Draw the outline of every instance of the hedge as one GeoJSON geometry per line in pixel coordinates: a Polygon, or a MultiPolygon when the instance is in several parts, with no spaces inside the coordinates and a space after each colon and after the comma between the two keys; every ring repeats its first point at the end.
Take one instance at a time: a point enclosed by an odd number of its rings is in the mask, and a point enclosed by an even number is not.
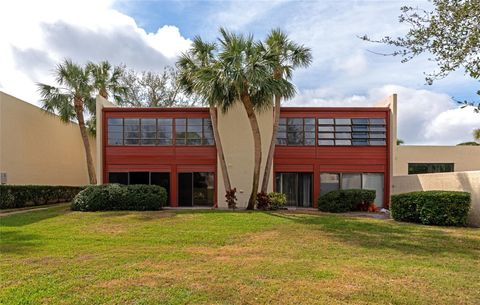
{"type": "Polygon", "coordinates": [[[0,209],[20,208],[28,206],[33,206],[42,205],[50,203],[67,202],[72,200],[84,187],[68,186],[56,186],[34,185],[0,185],[0,209]]]}
{"type": "Polygon", "coordinates": [[[347,190],[337,190],[331,191],[319,197],[318,202],[318,209],[321,211],[338,213],[351,211],[355,210],[359,210],[362,205],[368,205],[373,203],[376,196],[375,190],[353,189],[349,189],[347,190]]]}
{"type": "Polygon", "coordinates": [[[71,209],[78,211],[97,211],[120,210],[137,210],[141,211],[150,210],[159,210],[166,204],[167,198],[167,193],[164,188],[156,185],[134,185],[106,184],[105,185],[89,186],[75,197],[72,202],[71,209]]]}
{"type": "Polygon", "coordinates": [[[393,218],[398,221],[420,223],[428,225],[457,226],[466,226],[468,214],[470,207],[471,198],[469,193],[456,191],[424,191],[422,192],[413,192],[395,195],[392,196],[391,209],[391,213],[393,218]]]}

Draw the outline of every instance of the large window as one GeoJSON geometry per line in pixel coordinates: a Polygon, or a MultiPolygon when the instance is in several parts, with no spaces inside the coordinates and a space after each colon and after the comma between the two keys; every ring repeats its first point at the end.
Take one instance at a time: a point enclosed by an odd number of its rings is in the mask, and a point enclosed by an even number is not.
{"type": "Polygon", "coordinates": [[[320,173],[320,195],[323,195],[333,190],[344,189],[364,189],[375,190],[376,192],[375,204],[379,207],[383,207],[384,187],[384,173],[320,173]]]}
{"type": "Polygon", "coordinates": [[[212,127],[211,120],[206,118],[178,118],[180,119],[175,119],[176,141],[175,140],[176,145],[214,145],[213,136],[213,131],[212,127]]]}
{"type": "Polygon", "coordinates": [[[408,166],[408,174],[417,174],[432,173],[449,172],[453,172],[454,170],[454,163],[409,163],[408,166]]]}
{"type": "Polygon", "coordinates": [[[167,193],[167,202],[170,202],[170,173],[166,172],[108,172],[109,179],[109,183],[116,183],[128,185],[131,184],[143,184],[158,185],[164,187],[167,193]]]}
{"type": "Polygon", "coordinates": [[[177,145],[214,145],[213,132],[210,119],[206,118],[185,118],[175,119],[175,127],[176,131],[174,132],[174,118],[109,118],[107,126],[108,130],[108,145],[137,145],[150,146],[159,145],[159,146],[176,144],[177,145]]]}
{"type": "Polygon", "coordinates": [[[381,118],[320,118],[317,120],[318,124],[318,145],[323,146],[362,146],[366,145],[379,146],[386,145],[386,124],[385,119],[381,118]]]}
{"type": "Polygon", "coordinates": [[[308,146],[315,145],[315,118],[280,118],[278,131],[277,134],[277,145],[304,145],[308,146]]]}

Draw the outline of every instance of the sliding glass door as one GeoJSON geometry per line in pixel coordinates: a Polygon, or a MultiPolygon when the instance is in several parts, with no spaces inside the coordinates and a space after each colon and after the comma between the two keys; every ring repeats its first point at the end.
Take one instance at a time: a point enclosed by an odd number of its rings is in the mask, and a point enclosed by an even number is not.
{"type": "Polygon", "coordinates": [[[214,202],[214,173],[208,172],[191,172],[187,173],[178,173],[178,198],[179,206],[213,206],[214,202]]]}
{"type": "Polygon", "coordinates": [[[312,206],[312,173],[292,173],[276,173],[276,190],[277,192],[285,194],[287,198],[287,206],[310,207],[312,206]]]}

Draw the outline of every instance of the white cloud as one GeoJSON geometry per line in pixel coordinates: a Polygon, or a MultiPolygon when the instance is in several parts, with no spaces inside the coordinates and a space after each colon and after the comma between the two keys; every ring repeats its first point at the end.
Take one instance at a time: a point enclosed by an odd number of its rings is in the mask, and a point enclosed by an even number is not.
{"type": "Polygon", "coordinates": [[[191,40],[183,38],[181,35],[179,30],[176,26],[166,25],[158,29],[157,33],[148,33],[146,37],[151,46],[153,47],[169,58],[174,58],[178,56],[183,51],[189,48],[191,44],[191,40]]]}
{"type": "Polygon", "coordinates": [[[335,64],[332,70],[338,70],[343,72],[350,76],[358,76],[366,72],[368,65],[367,60],[363,52],[357,51],[356,53],[341,60],[335,60],[335,64]]]}
{"type": "MultiPolygon", "coordinates": [[[[219,24],[229,29],[238,30],[255,21],[257,21],[268,14],[269,11],[287,1],[283,0],[277,0],[255,1],[248,0],[246,1],[230,1],[227,7],[220,5],[218,10],[206,19],[210,20],[214,20],[215,24],[219,24]]],[[[218,5],[218,2],[214,3],[218,5]]]]}
{"type": "Polygon", "coordinates": [[[0,2],[0,28],[2,28],[2,38],[0,42],[0,81],[3,90],[29,102],[38,104],[35,82],[44,82],[49,83],[53,81],[51,71],[56,63],[64,58],[70,58],[81,63],[91,60],[93,61],[108,60],[115,64],[125,63],[128,67],[138,69],[160,70],[163,66],[173,64],[177,55],[189,47],[191,41],[183,37],[177,27],[168,25],[161,27],[154,33],[149,33],[137,25],[134,19],[112,8],[113,0],[87,0],[67,1],[57,0],[31,1],[15,0],[0,2]]]}
{"type": "Polygon", "coordinates": [[[381,87],[371,89],[366,95],[343,96],[328,88],[321,88],[313,90],[306,90],[302,92],[295,98],[295,102],[291,101],[285,104],[289,106],[359,107],[370,106],[387,96],[398,93],[398,137],[409,144],[452,145],[467,141],[472,141],[472,130],[480,127],[480,115],[474,112],[470,106],[461,110],[448,95],[425,90],[419,90],[397,85],[386,85],[381,87]]]}

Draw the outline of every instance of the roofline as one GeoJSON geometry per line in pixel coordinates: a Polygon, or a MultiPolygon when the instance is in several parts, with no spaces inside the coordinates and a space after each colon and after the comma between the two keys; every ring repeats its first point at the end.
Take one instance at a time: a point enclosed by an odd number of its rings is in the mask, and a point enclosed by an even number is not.
{"type": "MultiPolygon", "coordinates": [[[[102,110],[106,112],[204,112],[210,109],[207,107],[104,107],[102,110]]],[[[363,111],[380,112],[389,111],[389,107],[281,107],[281,111],[292,112],[319,111],[351,112],[352,111],[363,111]]]]}

